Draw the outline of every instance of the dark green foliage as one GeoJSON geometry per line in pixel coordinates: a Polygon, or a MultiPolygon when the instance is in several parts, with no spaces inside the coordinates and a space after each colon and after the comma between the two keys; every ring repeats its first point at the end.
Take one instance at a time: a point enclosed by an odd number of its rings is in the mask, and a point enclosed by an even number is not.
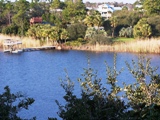
{"type": "Polygon", "coordinates": [[[150,24],[148,24],[148,22],[146,18],[142,18],[142,20],[141,18],[135,26],[134,26],[133,30],[133,34],[136,39],[136,37],[141,38],[145,38],[150,37],[152,33],[152,29],[150,24]]]}
{"type": "Polygon", "coordinates": [[[107,45],[112,44],[112,39],[108,38],[107,35],[106,31],[102,29],[94,27],[88,27],[86,31],[85,38],[85,40],[89,43],[87,44],[93,45],[97,45],[95,44],[100,45],[104,45],[109,44],[107,45]]]}
{"type": "Polygon", "coordinates": [[[149,120],[153,120],[160,117],[159,111],[160,111],[160,89],[159,84],[160,86],[160,75],[156,73],[156,71],[158,68],[151,67],[150,59],[145,59],[144,57],[140,57],[138,62],[132,61],[132,66],[127,63],[128,68],[131,73],[136,80],[137,81],[133,84],[129,85],[124,85],[125,92],[126,94],[126,98],[128,98],[129,102],[130,103],[128,103],[133,110],[130,111],[132,117],[136,119],[149,120]]]}
{"type": "Polygon", "coordinates": [[[89,42],[89,44],[94,45],[98,44],[101,45],[111,45],[113,43],[112,39],[107,37],[108,36],[104,36],[103,34],[96,34],[96,36],[95,34],[89,42]]]}
{"type": "Polygon", "coordinates": [[[80,23],[75,23],[77,24],[72,24],[67,27],[67,30],[69,34],[69,39],[74,40],[78,39],[79,38],[84,38],[87,27],[84,25],[80,23]]]}
{"type": "MultiPolygon", "coordinates": [[[[97,78],[97,72],[94,72],[92,68],[88,67],[88,69],[84,69],[83,79],[78,79],[82,89],[81,96],[80,98],[73,94],[74,86],[73,81],[72,83],[70,79],[67,74],[66,80],[62,81],[61,85],[64,89],[66,93],[64,97],[66,103],[63,107],[58,101],[56,101],[58,106],[59,106],[59,115],[62,119],[69,120],[83,120],[81,119],[90,120],[114,120],[121,119],[123,116],[125,109],[126,111],[126,106],[125,106],[123,101],[121,101],[117,96],[116,98],[116,94],[118,94],[120,90],[118,86],[116,84],[117,75],[122,71],[118,72],[117,72],[115,68],[112,72],[111,68],[107,64],[107,69],[108,79],[107,77],[108,84],[111,88],[111,91],[107,90],[107,88],[106,87],[102,85],[101,78],[97,78]]],[[[116,64],[113,65],[116,66],[116,64]]]]}
{"type": "Polygon", "coordinates": [[[108,36],[111,36],[112,35],[111,24],[109,20],[107,20],[103,22],[103,26],[105,31],[107,32],[108,36]]]}
{"type": "MultiPolygon", "coordinates": [[[[30,17],[30,18],[35,17],[39,17],[43,15],[45,11],[44,10],[39,3],[32,3],[34,2],[30,3],[30,9],[31,9],[33,10],[29,13],[30,17]]],[[[28,20],[28,22],[29,22],[29,21],[28,20]]]]}
{"type": "Polygon", "coordinates": [[[66,93],[64,97],[66,104],[62,106],[57,100],[56,102],[59,107],[59,111],[58,115],[63,119],[68,120],[83,120],[81,119],[88,120],[154,120],[160,117],[159,111],[160,113],[160,105],[159,107],[160,101],[160,76],[156,72],[157,68],[151,67],[150,63],[150,59],[144,59],[144,57],[140,57],[138,62],[133,61],[131,66],[127,63],[126,63],[129,70],[137,82],[127,86],[124,82],[124,87],[117,86],[117,77],[123,70],[117,71],[116,66],[116,59],[114,59],[114,63],[113,68],[106,64],[107,82],[107,87],[109,88],[108,90],[104,84],[102,86],[102,79],[97,77],[97,74],[89,65],[87,69],[84,69],[84,74],[82,74],[83,78],[78,79],[82,89],[81,96],[77,97],[73,92],[74,88],[74,84],[67,75],[66,80],[62,81],[61,85],[64,89],[66,93]],[[124,102],[118,95],[119,93],[123,93],[122,97],[127,100],[124,102]]]}
{"type": "Polygon", "coordinates": [[[10,24],[12,25],[6,26],[5,25],[2,29],[2,33],[4,34],[11,35],[16,35],[18,32],[18,26],[14,25],[10,24]]]}
{"type": "Polygon", "coordinates": [[[66,6],[62,12],[62,14],[64,18],[64,20],[65,20],[69,23],[79,23],[79,21],[82,21],[85,17],[86,13],[86,9],[85,6],[81,0],[75,2],[71,1],[65,1],[66,6]]]}
{"type": "Polygon", "coordinates": [[[143,7],[147,13],[147,14],[152,15],[150,14],[155,14],[160,15],[160,8],[159,4],[160,6],[160,1],[158,0],[145,0],[143,3],[143,7]]]}
{"type": "MultiPolygon", "coordinates": [[[[23,119],[17,116],[18,112],[22,109],[28,109],[29,105],[31,105],[34,101],[34,99],[32,98],[27,98],[23,95],[21,93],[17,93],[15,94],[11,93],[11,92],[8,86],[7,86],[3,89],[6,91],[2,94],[0,94],[0,119],[3,120],[21,120],[23,119]]],[[[35,117],[32,119],[35,120],[35,117]]]]}
{"type": "Polygon", "coordinates": [[[160,16],[158,15],[154,16],[152,16],[147,18],[148,23],[151,25],[152,30],[152,34],[155,36],[159,36],[160,34],[160,20],[159,22],[160,16]]]}
{"type": "Polygon", "coordinates": [[[119,35],[119,31],[124,27],[127,28],[125,27],[130,27],[131,25],[131,27],[135,26],[141,17],[141,13],[140,13],[137,11],[116,11],[112,14],[115,16],[117,16],[117,18],[118,22],[116,27],[115,28],[115,35],[118,36],[119,35]]]}

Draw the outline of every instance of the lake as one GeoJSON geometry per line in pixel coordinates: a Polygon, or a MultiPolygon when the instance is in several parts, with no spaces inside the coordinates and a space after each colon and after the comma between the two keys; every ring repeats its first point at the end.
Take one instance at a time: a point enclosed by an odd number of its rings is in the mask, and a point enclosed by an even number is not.
{"type": "MultiPolygon", "coordinates": [[[[48,50],[46,51],[24,52],[20,54],[11,54],[0,52],[0,93],[4,92],[4,88],[7,84],[10,88],[12,93],[15,93],[20,91],[24,94],[35,99],[35,101],[29,108],[29,110],[23,110],[18,114],[23,118],[30,118],[36,116],[38,120],[47,120],[48,117],[58,117],[57,113],[58,111],[58,107],[54,101],[57,100],[63,104],[64,102],[63,97],[64,91],[60,85],[60,79],[65,79],[65,74],[66,76],[65,69],[66,69],[68,74],[71,79],[75,84],[75,89],[74,93],[78,95],[81,90],[78,82],[77,81],[78,78],[82,78],[81,74],[85,71],[83,69],[88,67],[88,57],[90,61],[90,67],[91,67],[98,71],[98,77],[103,78],[103,82],[106,83],[106,71],[105,60],[110,65],[108,66],[113,66],[114,52],[98,52],[80,51],[76,51],[72,50],[66,51],[48,50]]],[[[132,59],[137,60],[139,54],[123,53],[117,53],[117,69],[120,70],[123,66],[124,70],[118,78],[118,84],[122,84],[122,82],[133,83],[134,81],[131,74],[127,70],[125,62],[127,60],[130,64],[132,59]]],[[[147,57],[152,58],[152,66],[160,66],[160,55],[152,54],[148,54],[147,57]]],[[[158,74],[160,71],[158,68],[158,74]]]]}

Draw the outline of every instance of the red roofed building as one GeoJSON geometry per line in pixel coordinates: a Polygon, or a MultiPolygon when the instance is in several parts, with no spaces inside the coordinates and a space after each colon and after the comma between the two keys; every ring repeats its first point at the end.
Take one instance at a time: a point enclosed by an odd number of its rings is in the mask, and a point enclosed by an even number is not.
{"type": "Polygon", "coordinates": [[[41,23],[42,23],[42,17],[32,17],[30,20],[30,24],[41,23]]]}

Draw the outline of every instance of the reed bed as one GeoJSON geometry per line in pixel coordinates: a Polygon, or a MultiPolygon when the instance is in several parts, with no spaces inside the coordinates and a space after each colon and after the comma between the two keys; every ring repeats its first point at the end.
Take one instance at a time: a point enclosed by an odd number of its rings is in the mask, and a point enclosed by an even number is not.
{"type": "Polygon", "coordinates": [[[25,37],[13,36],[4,35],[0,34],[0,47],[3,47],[3,40],[7,39],[20,40],[21,40],[23,44],[22,43],[24,49],[25,48],[38,47],[43,46],[50,46],[54,43],[48,42],[49,43],[44,43],[42,44],[40,40],[37,40],[29,37],[25,37]]]}
{"type": "Polygon", "coordinates": [[[84,50],[99,51],[103,51],[118,52],[125,52],[140,53],[154,53],[159,54],[160,52],[160,39],[152,39],[148,40],[135,40],[131,42],[128,42],[124,43],[126,42],[110,45],[103,45],[87,46],[73,47],[72,49],[80,50],[84,50]]]}
{"type": "Polygon", "coordinates": [[[157,39],[152,39],[148,40],[138,40],[130,42],[125,43],[121,43],[113,45],[99,45],[95,46],[95,48],[92,47],[91,49],[99,51],[108,51],[123,52],[127,52],[142,53],[160,53],[160,38],[159,40],[157,39]]]}
{"type": "MultiPolygon", "coordinates": [[[[68,49],[85,50],[96,51],[103,51],[120,52],[126,52],[143,53],[154,53],[159,54],[160,52],[160,38],[155,39],[151,38],[153,39],[145,40],[135,40],[131,42],[125,42],[112,45],[104,45],[88,46],[71,47],[65,47],[68,49]]],[[[50,46],[54,44],[51,42],[46,43],[42,45],[40,41],[41,40],[36,40],[32,38],[26,37],[21,38],[17,36],[9,36],[0,34],[0,47],[4,46],[3,45],[3,40],[6,39],[22,40],[23,46],[23,48],[39,47],[42,46],[50,46]]]]}

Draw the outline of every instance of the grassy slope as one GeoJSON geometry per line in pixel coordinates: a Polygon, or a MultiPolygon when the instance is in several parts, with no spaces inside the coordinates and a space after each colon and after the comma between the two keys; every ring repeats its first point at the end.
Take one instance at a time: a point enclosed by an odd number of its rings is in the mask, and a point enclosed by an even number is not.
{"type": "Polygon", "coordinates": [[[118,38],[114,38],[113,41],[118,42],[130,42],[136,40],[134,38],[130,38],[120,37],[116,37],[118,38]]]}

